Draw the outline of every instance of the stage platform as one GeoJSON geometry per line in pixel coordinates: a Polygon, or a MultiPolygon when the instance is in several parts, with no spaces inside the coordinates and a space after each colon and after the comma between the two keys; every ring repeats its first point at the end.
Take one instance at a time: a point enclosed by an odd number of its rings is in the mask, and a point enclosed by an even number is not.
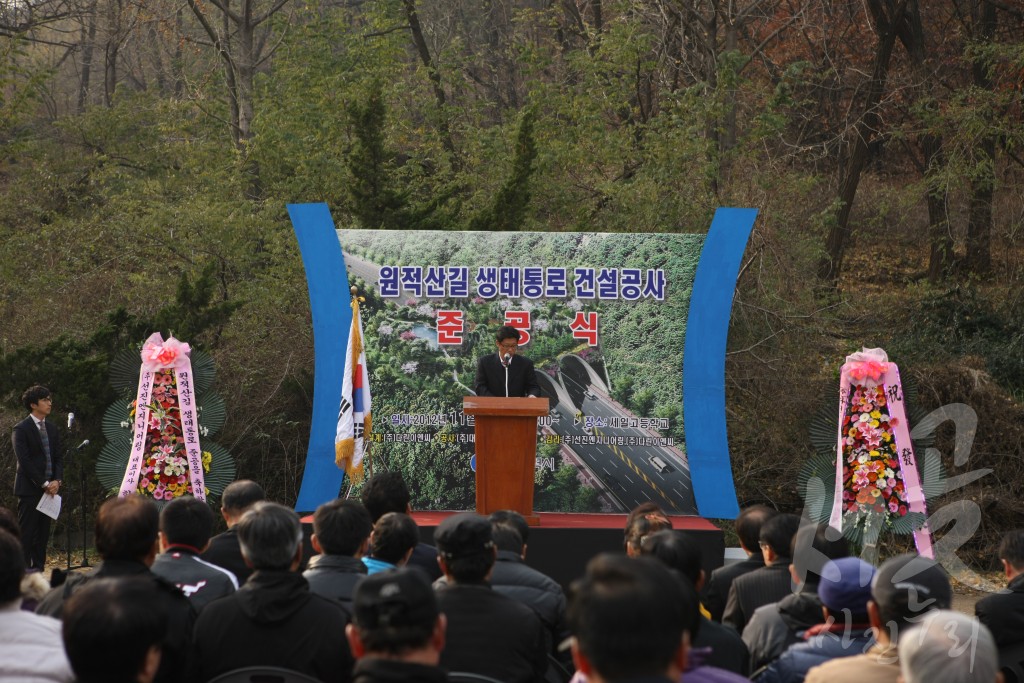
{"type": "MultiPolygon", "coordinates": [[[[623,533],[627,514],[574,514],[537,512],[541,525],[530,528],[526,560],[529,565],[553,578],[566,588],[572,580],[582,575],[587,561],[596,554],[603,552],[623,552],[623,533]]],[[[670,516],[673,527],[691,535],[701,546],[705,571],[709,573],[723,564],[724,550],[724,537],[722,531],[704,518],[693,516],[670,516]]],[[[454,511],[417,511],[412,515],[419,527],[422,541],[433,544],[433,531],[445,518],[458,513],[454,511]]],[[[303,518],[303,523],[312,523],[310,516],[303,518]]]]}

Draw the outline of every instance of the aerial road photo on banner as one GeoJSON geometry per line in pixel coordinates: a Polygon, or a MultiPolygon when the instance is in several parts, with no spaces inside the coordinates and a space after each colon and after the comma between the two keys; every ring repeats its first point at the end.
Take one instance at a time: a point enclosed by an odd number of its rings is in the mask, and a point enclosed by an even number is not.
{"type": "Polygon", "coordinates": [[[682,363],[689,297],[704,236],[687,234],[601,234],[338,231],[349,280],[361,298],[366,351],[374,400],[372,444],[375,460],[403,472],[413,491],[413,506],[429,509],[468,509],[474,503],[474,439],[472,417],[461,414],[462,397],[472,394],[476,359],[495,350],[495,331],[509,324],[521,332],[518,352],[534,362],[538,383],[550,402],[550,413],[539,420],[535,504],[539,511],[622,512],[648,500],[679,514],[697,514],[682,430],[682,363]]]}

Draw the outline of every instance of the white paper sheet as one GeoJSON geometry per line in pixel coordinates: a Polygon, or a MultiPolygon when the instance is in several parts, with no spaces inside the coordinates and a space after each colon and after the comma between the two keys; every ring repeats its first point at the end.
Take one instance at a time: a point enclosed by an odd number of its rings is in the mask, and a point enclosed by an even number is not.
{"type": "Polygon", "coordinates": [[[40,512],[56,520],[60,513],[62,500],[60,495],[53,495],[44,493],[39,502],[36,509],[40,512]]]}

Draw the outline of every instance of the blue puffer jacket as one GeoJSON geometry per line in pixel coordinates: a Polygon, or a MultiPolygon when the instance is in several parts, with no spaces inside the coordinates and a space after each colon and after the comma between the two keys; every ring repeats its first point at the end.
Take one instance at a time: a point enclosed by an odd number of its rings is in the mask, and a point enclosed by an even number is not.
{"type": "Polygon", "coordinates": [[[813,636],[804,642],[793,644],[776,660],[752,679],[757,683],[803,683],[807,672],[812,668],[832,659],[861,654],[870,648],[875,642],[870,628],[853,628],[849,634],[824,632],[813,636]]]}

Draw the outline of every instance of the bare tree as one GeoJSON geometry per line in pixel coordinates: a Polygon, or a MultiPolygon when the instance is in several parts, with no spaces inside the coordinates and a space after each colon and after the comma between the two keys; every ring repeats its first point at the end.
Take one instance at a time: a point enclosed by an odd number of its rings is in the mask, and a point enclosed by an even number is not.
{"type": "MultiPolygon", "coordinates": [[[[978,157],[970,181],[971,194],[967,228],[965,265],[968,271],[975,274],[987,274],[991,269],[991,237],[993,218],[992,204],[995,187],[995,168],[996,138],[992,132],[982,137],[977,148],[978,157]]],[[[965,21],[973,39],[982,45],[991,43],[995,36],[997,23],[997,9],[995,4],[986,0],[972,0],[965,3],[969,19],[965,21]]],[[[990,65],[982,50],[976,50],[971,63],[971,74],[974,85],[983,91],[991,90],[993,82],[990,72],[990,65]]]]}
{"type": "MultiPolygon", "coordinates": [[[[272,0],[268,3],[257,0],[240,0],[236,6],[231,0],[188,0],[189,6],[199,22],[222,63],[231,114],[230,126],[234,144],[243,155],[247,155],[255,112],[254,97],[254,81],[257,71],[273,54],[276,44],[270,44],[274,37],[271,20],[289,4],[290,0],[272,0]]],[[[262,194],[258,166],[250,160],[246,166],[250,177],[248,194],[255,199],[262,194]]]]}
{"type": "Polygon", "coordinates": [[[850,214],[862,173],[868,161],[870,143],[881,130],[881,118],[878,110],[887,84],[890,61],[900,25],[907,20],[905,12],[908,0],[869,0],[868,4],[878,36],[872,72],[862,106],[862,113],[855,125],[850,140],[843,151],[841,162],[837,212],[826,239],[826,256],[819,261],[818,278],[834,286],[838,280],[851,233],[850,214]]]}

